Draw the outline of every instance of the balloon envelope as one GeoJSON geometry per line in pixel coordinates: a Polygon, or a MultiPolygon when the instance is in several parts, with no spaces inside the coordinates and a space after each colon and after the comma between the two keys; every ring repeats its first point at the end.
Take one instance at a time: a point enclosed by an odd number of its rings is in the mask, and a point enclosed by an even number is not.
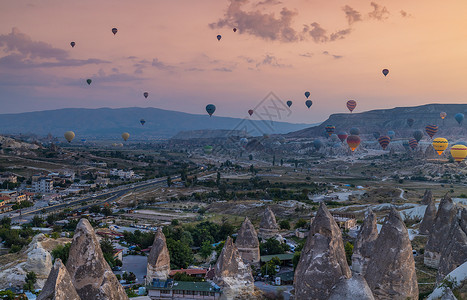
{"type": "Polygon", "coordinates": [[[213,149],[213,147],[209,145],[205,145],[203,149],[206,154],[208,154],[212,153],[213,149]]]}
{"type": "Polygon", "coordinates": [[[118,31],[118,29],[116,28],[112,28],[112,33],[115,35],[118,31]]]}
{"type": "Polygon", "coordinates": [[[338,135],[337,135],[340,141],[343,142],[346,140],[348,136],[346,132],[339,132],[338,135]]]}
{"type": "Polygon", "coordinates": [[[426,133],[431,137],[429,138],[433,138],[433,136],[437,133],[438,129],[438,126],[434,125],[427,125],[425,128],[426,133]]]}
{"type": "Polygon", "coordinates": [[[393,139],[395,135],[395,132],[393,131],[388,131],[387,133],[387,137],[388,135],[390,139],[393,139]]]}
{"type": "Polygon", "coordinates": [[[356,101],[354,100],[349,100],[346,105],[350,112],[352,112],[355,108],[357,105],[356,101]]]}
{"type": "Polygon", "coordinates": [[[448,146],[448,142],[447,139],[443,138],[435,138],[432,143],[433,147],[438,154],[441,155],[448,146]]]}
{"type": "Polygon", "coordinates": [[[144,125],[146,121],[143,119],[141,119],[140,122],[143,126],[144,125]]]}
{"type": "Polygon", "coordinates": [[[121,133],[123,134],[121,135],[124,141],[127,141],[130,136],[130,134],[126,132],[123,132],[125,133],[121,133]]]}
{"type": "Polygon", "coordinates": [[[361,141],[360,137],[357,135],[351,135],[347,137],[347,143],[352,151],[354,151],[359,145],[361,141]]]}
{"type": "Polygon", "coordinates": [[[325,127],[325,131],[328,136],[330,136],[334,133],[335,129],[335,126],[331,125],[328,125],[325,127]]]}
{"type": "Polygon", "coordinates": [[[378,141],[380,145],[383,149],[384,150],[386,149],[390,142],[390,138],[387,136],[380,136],[378,139],[378,141]]]}
{"type": "Polygon", "coordinates": [[[441,112],[440,115],[441,119],[444,119],[447,115],[447,113],[445,112],[441,112]]]}
{"type": "Polygon", "coordinates": [[[412,150],[413,150],[418,146],[418,142],[415,138],[411,138],[409,141],[409,145],[412,150]]]}
{"type": "Polygon", "coordinates": [[[407,120],[407,124],[409,127],[413,127],[412,126],[414,123],[414,119],[410,118],[408,119],[407,120]]]}
{"type": "Polygon", "coordinates": [[[143,95],[145,98],[148,98],[148,94],[149,96],[148,92],[144,92],[143,95]]]}
{"type": "Polygon", "coordinates": [[[64,136],[66,140],[70,143],[75,137],[75,133],[72,131],[68,131],[64,133],[64,136]]]}
{"type": "Polygon", "coordinates": [[[452,156],[456,162],[461,163],[463,159],[464,160],[467,155],[467,146],[457,144],[453,146],[450,151],[452,156]]]}
{"type": "Polygon", "coordinates": [[[423,137],[423,132],[420,130],[416,130],[413,134],[413,136],[416,140],[418,143],[423,137]]]}
{"type": "Polygon", "coordinates": [[[209,104],[206,106],[206,110],[209,115],[212,116],[213,113],[215,112],[216,108],[214,104],[209,104]]]}
{"type": "Polygon", "coordinates": [[[87,79],[86,81],[89,86],[92,82],[92,80],[91,79],[87,79]]]}
{"type": "Polygon", "coordinates": [[[254,112],[252,109],[251,109],[249,111],[248,109],[248,113],[251,117],[254,112]]]}
{"type": "Polygon", "coordinates": [[[76,43],[75,42],[71,42],[70,44],[72,48],[74,47],[76,43]]]}
{"type": "Polygon", "coordinates": [[[353,127],[355,128],[351,128],[349,132],[350,132],[350,135],[359,135],[360,133],[360,132],[359,128],[357,128],[353,127]]]}
{"type": "Polygon", "coordinates": [[[375,139],[378,139],[380,137],[380,133],[378,132],[374,132],[373,135],[375,139]]]}
{"type": "Polygon", "coordinates": [[[286,102],[287,106],[290,107],[291,107],[293,103],[292,102],[291,100],[290,100],[286,102]]]}
{"type": "Polygon", "coordinates": [[[306,98],[309,98],[310,94],[310,93],[311,92],[307,91],[303,94],[305,94],[306,98]]]}
{"type": "Polygon", "coordinates": [[[459,123],[460,126],[461,124],[464,119],[464,114],[462,113],[457,113],[455,116],[456,121],[459,123]]]}
{"type": "Polygon", "coordinates": [[[317,139],[313,141],[313,145],[316,150],[318,150],[323,146],[323,142],[321,140],[317,139]]]}
{"type": "Polygon", "coordinates": [[[233,32],[236,32],[237,30],[237,28],[233,28],[233,32]]]}
{"type": "Polygon", "coordinates": [[[387,69],[383,69],[382,72],[384,76],[387,76],[389,72],[389,70],[387,69]]]}
{"type": "Polygon", "coordinates": [[[312,105],[312,101],[310,100],[306,100],[306,102],[305,103],[308,108],[310,108],[312,105]]]}
{"type": "Polygon", "coordinates": [[[241,138],[240,140],[240,144],[243,148],[244,147],[248,144],[248,139],[246,138],[241,138]]]}
{"type": "Polygon", "coordinates": [[[222,37],[221,35],[217,35],[217,40],[220,41],[222,37]]]}

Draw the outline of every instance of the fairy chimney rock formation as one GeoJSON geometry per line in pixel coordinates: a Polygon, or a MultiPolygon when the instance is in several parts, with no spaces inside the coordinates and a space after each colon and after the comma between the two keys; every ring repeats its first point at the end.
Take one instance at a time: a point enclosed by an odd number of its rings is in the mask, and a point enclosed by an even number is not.
{"type": "Polygon", "coordinates": [[[216,263],[214,273],[213,281],[223,289],[223,294],[226,299],[230,299],[246,297],[254,292],[254,281],[250,266],[244,263],[232,239],[228,237],[216,263]]]}
{"type": "Polygon", "coordinates": [[[439,205],[435,220],[430,232],[427,244],[425,248],[424,259],[424,264],[437,269],[440,261],[442,248],[447,244],[448,240],[447,240],[451,226],[453,221],[456,216],[456,208],[451,198],[447,194],[441,201],[439,205]]]}
{"type": "Polygon", "coordinates": [[[342,237],[341,232],[334,219],[326,207],[322,202],[311,226],[309,234],[306,243],[301,252],[300,259],[295,271],[294,290],[295,288],[295,299],[313,299],[320,300],[328,299],[332,288],[342,279],[347,279],[351,277],[351,272],[347,262],[342,237]]]}
{"type": "Polygon", "coordinates": [[[81,219],[76,228],[69,252],[69,257],[66,266],[71,278],[71,280],[78,294],[82,300],[128,300],[125,290],[118,281],[104,257],[99,243],[92,227],[87,219],[81,219]]]}
{"type": "Polygon", "coordinates": [[[259,264],[260,258],[260,254],[258,237],[255,229],[253,225],[250,220],[246,217],[238,233],[237,238],[235,244],[242,258],[245,263],[255,265],[259,264]]]}
{"type": "Polygon", "coordinates": [[[159,227],[156,232],[153,244],[150,252],[148,257],[147,268],[147,273],[146,280],[149,285],[154,279],[167,280],[170,270],[170,257],[166,242],[166,238],[162,231],[161,227],[159,227]]]}
{"type": "Polygon", "coordinates": [[[427,206],[425,210],[424,216],[419,228],[419,233],[424,235],[428,235],[434,223],[436,216],[437,211],[434,200],[433,200],[431,196],[428,201],[427,206]]]}
{"type": "Polygon", "coordinates": [[[368,209],[364,220],[362,226],[359,231],[357,239],[355,243],[354,249],[352,257],[352,270],[359,274],[364,274],[366,270],[367,266],[375,241],[378,237],[378,233],[376,220],[376,216],[371,209],[368,209]]]}
{"type": "Polygon", "coordinates": [[[376,299],[418,299],[418,285],[412,248],[408,233],[404,223],[396,210],[392,208],[382,227],[379,235],[375,243],[365,275],[365,278],[376,299]]]}
{"type": "Polygon", "coordinates": [[[358,274],[354,274],[350,279],[343,278],[334,286],[328,299],[329,300],[374,300],[373,294],[366,281],[363,276],[358,274]]]}
{"type": "Polygon", "coordinates": [[[60,259],[56,259],[53,267],[50,272],[47,280],[41,292],[37,298],[37,300],[81,300],[74,287],[72,283],[71,278],[66,268],[60,259]]]}
{"type": "Polygon", "coordinates": [[[260,237],[264,240],[275,237],[279,235],[279,228],[277,224],[275,216],[270,207],[267,207],[263,214],[260,224],[259,233],[260,237]]]}
{"type": "Polygon", "coordinates": [[[422,205],[429,205],[433,200],[432,194],[431,190],[427,190],[429,189],[425,190],[425,192],[421,202],[422,205]]]}

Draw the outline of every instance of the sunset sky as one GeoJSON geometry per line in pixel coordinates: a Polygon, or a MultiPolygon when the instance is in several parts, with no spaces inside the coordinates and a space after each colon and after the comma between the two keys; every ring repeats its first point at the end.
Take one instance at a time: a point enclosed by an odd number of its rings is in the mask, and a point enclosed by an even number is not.
{"type": "Polygon", "coordinates": [[[376,1],[304,0],[208,0],[196,1],[190,0],[80,1],[46,0],[38,1],[0,0],[0,93],[1,113],[23,112],[70,107],[153,107],[202,114],[207,103],[216,104],[218,116],[245,117],[249,108],[254,107],[271,91],[285,101],[293,100],[292,113],[285,121],[299,123],[313,123],[325,120],[332,113],[347,112],[346,101],[354,98],[358,103],[355,113],[372,109],[435,103],[465,103],[467,94],[467,1],[397,0],[376,1]],[[311,91],[312,108],[306,109],[304,93],[311,91]],[[380,72],[387,67],[391,72],[386,78],[380,72]],[[94,80],[89,87],[84,80],[88,78],[94,80]],[[111,31],[112,27],[119,28],[115,37],[111,31]],[[148,100],[143,97],[143,91],[149,91],[148,100]],[[220,42],[215,38],[218,34],[223,35],[220,42]],[[70,45],[71,41],[77,42],[73,49],[70,45]]]}

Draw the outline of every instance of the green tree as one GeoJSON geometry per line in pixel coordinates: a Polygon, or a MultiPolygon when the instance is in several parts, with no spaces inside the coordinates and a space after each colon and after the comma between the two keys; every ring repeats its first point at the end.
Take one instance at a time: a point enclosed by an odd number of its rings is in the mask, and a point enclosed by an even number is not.
{"type": "Polygon", "coordinates": [[[280,164],[282,167],[283,165],[283,159],[281,157],[280,164]]]}
{"type": "Polygon", "coordinates": [[[275,166],[276,157],[274,154],[273,157],[272,165],[275,166]]]}
{"type": "Polygon", "coordinates": [[[102,208],[101,213],[105,215],[106,216],[110,216],[112,215],[112,211],[110,207],[106,206],[107,207],[102,208]]]}
{"type": "Polygon", "coordinates": [[[33,227],[41,227],[44,222],[44,219],[40,217],[37,215],[35,215],[32,220],[31,223],[33,227]]]}
{"type": "Polygon", "coordinates": [[[277,257],[273,257],[273,258],[264,264],[261,268],[261,273],[264,275],[269,275],[270,277],[275,275],[277,273],[275,269],[276,266],[280,266],[281,264],[281,262],[279,258],[277,257]]]}
{"type": "Polygon", "coordinates": [[[351,265],[352,261],[351,259],[353,252],[354,245],[351,242],[347,242],[344,247],[346,255],[346,258],[349,266],[351,265]]]}
{"type": "Polygon", "coordinates": [[[308,225],[308,221],[304,219],[299,219],[295,225],[295,229],[302,228],[306,228],[308,225]]]}
{"type": "Polygon", "coordinates": [[[169,188],[172,184],[172,181],[170,176],[168,176],[167,179],[167,185],[169,188]]]}
{"type": "Polygon", "coordinates": [[[96,213],[96,214],[101,212],[101,207],[98,205],[94,205],[90,207],[89,211],[92,213],[96,213]]]}
{"type": "Polygon", "coordinates": [[[291,249],[289,247],[286,243],[282,243],[277,240],[277,239],[273,238],[269,238],[265,243],[261,243],[260,246],[260,251],[261,255],[265,255],[282,254],[291,249]]]}
{"type": "Polygon", "coordinates": [[[62,264],[66,264],[68,259],[71,243],[68,243],[64,245],[59,245],[54,248],[51,253],[53,258],[55,259],[59,258],[64,263],[62,264]]]}
{"type": "Polygon", "coordinates": [[[281,220],[279,223],[280,228],[282,229],[289,230],[290,228],[290,222],[287,220],[281,220]]]}
{"type": "Polygon", "coordinates": [[[300,252],[295,252],[293,257],[292,260],[294,270],[295,270],[297,266],[300,259],[301,252],[299,251],[300,252]]]}
{"type": "Polygon", "coordinates": [[[11,220],[12,222],[11,218],[4,216],[6,217],[3,217],[0,221],[0,226],[4,228],[9,229],[11,228],[11,220]]]}
{"type": "Polygon", "coordinates": [[[35,273],[31,271],[26,274],[25,282],[26,282],[23,288],[26,290],[31,291],[31,292],[35,290],[34,287],[34,286],[37,281],[37,277],[35,273]]]}
{"type": "Polygon", "coordinates": [[[205,259],[210,256],[210,255],[212,252],[212,246],[210,242],[208,241],[204,241],[200,249],[200,253],[201,257],[205,259]]]}
{"type": "Polygon", "coordinates": [[[177,241],[171,238],[167,238],[167,246],[170,256],[171,268],[174,269],[186,268],[192,263],[194,259],[193,254],[189,246],[179,241],[177,241]]]}
{"type": "Polygon", "coordinates": [[[114,255],[115,249],[112,243],[109,239],[102,239],[100,243],[101,249],[103,253],[105,259],[111,267],[114,267],[115,265],[115,260],[114,255]]]}

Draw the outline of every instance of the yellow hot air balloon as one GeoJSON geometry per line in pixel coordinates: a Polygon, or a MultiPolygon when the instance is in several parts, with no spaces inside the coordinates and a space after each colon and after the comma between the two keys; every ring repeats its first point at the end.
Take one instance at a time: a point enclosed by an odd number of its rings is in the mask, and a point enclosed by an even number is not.
{"type": "Polygon", "coordinates": [[[445,112],[441,112],[440,115],[441,119],[443,119],[444,120],[447,115],[447,113],[445,112]]]}
{"type": "Polygon", "coordinates": [[[463,161],[467,155],[467,146],[461,145],[455,145],[450,149],[451,154],[455,161],[459,163],[463,161]]]}
{"type": "Polygon", "coordinates": [[[126,132],[123,132],[125,133],[121,133],[123,134],[121,135],[124,141],[127,141],[130,136],[130,134],[126,132]]]}
{"type": "Polygon", "coordinates": [[[66,140],[70,143],[75,137],[75,133],[72,131],[69,131],[65,132],[64,136],[66,140]]]}
{"type": "Polygon", "coordinates": [[[447,139],[443,138],[435,138],[432,143],[432,144],[434,148],[440,156],[448,146],[448,142],[447,139]]]}

